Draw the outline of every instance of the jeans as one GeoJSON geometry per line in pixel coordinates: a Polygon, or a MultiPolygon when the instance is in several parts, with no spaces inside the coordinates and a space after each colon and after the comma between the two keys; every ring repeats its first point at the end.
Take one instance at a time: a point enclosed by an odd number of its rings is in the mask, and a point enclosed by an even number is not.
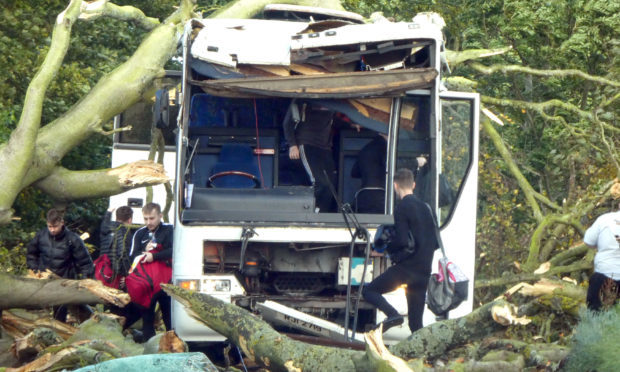
{"type": "MultiPolygon", "coordinates": [[[[601,288],[607,279],[610,279],[605,275],[600,273],[594,272],[589,281],[589,286],[588,286],[586,302],[588,309],[596,311],[600,310],[602,306],[600,296],[600,292],[601,288]]],[[[620,297],[620,280],[614,280],[616,284],[616,294],[617,298],[620,297]]]]}

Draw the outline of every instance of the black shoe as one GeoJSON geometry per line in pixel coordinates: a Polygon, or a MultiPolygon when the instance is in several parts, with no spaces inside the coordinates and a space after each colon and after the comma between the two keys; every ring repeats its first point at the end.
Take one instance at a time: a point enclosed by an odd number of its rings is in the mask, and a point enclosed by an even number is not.
{"type": "Polygon", "coordinates": [[[390,316],[388,317],[382,322],[383,326],[383,332],[385,332],[389,329],[396,326],[402,325],[404,322],[404,317],[401,315],[393,315],[395,316],[390,316]]]}
{"type": "Polygon", "coordinates": [[[146,341],[143,334],[140,330],[134,329],[130,329],[130,333],[135,343],[143,343],[146,341]]]}

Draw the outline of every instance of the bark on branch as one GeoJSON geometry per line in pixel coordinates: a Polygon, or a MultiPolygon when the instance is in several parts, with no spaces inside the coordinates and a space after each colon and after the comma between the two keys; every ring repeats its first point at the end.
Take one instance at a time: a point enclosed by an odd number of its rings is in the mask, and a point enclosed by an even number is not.
{"type": "Polygon", "coordinates": [[[95,20],[101,17],[108,17],[120,20],[129,21],[133,21],[141,27],[147,30],[151,30],[160,24],[159,20],[156,18],[146,16],[140,9],[130,6],[119,6],[109,2],[108,0],[100,0],[87,3],[82,6],[82,11],[79,17],[80,20],[90,21],[95,20]]]}
{"type": "Polygon", "coordinates": [[[473,62],[468,65],[476,70],[484,74],[489,75],[497,72],[506,73],[522,73],[544,77],[576,77],[604,85],[609,85],[615,87],[620,87],[620,82],[602,77],[588,74],[580,70],[575,69],[557,70],[541,70],[519,65],[498,65],[486,66],[480,63],[473,62]]]}
{"type": "Polygon", "coordinates": [[[14,308],[38,308],[66,304],[83,304],[104,303],[108,302],[121,307],[129,303],[129,295],[121,291],[104,286],[98,281],[90,279],[79,280],[59,279],[34,279],[9,275],[4,273],[0,273],[0,310],[14,308]]]}
{"type": "Polygon", "coordinates": [[[513,48],[510,46],[508,47],[492,49],[473,49],[461,51],[457,51],[447,50],[444,53],[446,59],[450,66],[454,66],[465,62],[471,60],[489,57],[503,54],[511,50],[513,48]]]}
{"type": "Polygon", "coordinates": [[[370,360],[364,352],[306,344],[289,338],[280,334],[267,324],[240,307],[225,302],[208,295],[189,291],[170,285],[161,285],[167,293],[185,306],[188,314],[222,335],[241,348],[248,358],[270,370],[277,371],[320,371],[324,370],[367,371],[372,371],[370,360]]]}
{"type": "Polygon", "coordinates": [[[115,195],[130,189],[161,184],[169,181],[162,164],[158,164],[151,161],[145,160],[126,164],[116,168],[110,169],[79,171],[72,171],[62,167],[56,167],[50,175],[34,185],[58,201],[69,201],[115,195]]]}
{"type": "Polygon", "coordinates": [[[542,237],[545,231],[546,231],[554,224],[562,224],[571,226],[577,230],[582,235],[584,234],[585,230],[582,224],[570,214],[558,215],[552,214],[544,217],[542,221],[537,226],[531,238],[528,256],[526,262],[523,266],[523,271],[533,271],[540,265],[540,252],[542,237]]]}
{"type": "Polygon", "coordinates": [[[543,219],[543,215],[537,200],[544,202],[544,204],[559,211],[560,207],[541,194],[534,190],[533,188],[522,173],[500,135],[494,128],[490,119],[485,117],[481,120],[482,128],[489,137],[505,162],[508,168],[517,181],[524,194],[527,203],[530,207],[536,220],[540,223],[543,219]]]}
{"type": "Polygon", "coordinates": [[[535,281],[545,277],[550,277],[562,274],[583,271],[592,269],[592,265],[594,253],[593,251],[589,251],[584,258],[571,264],[562,266],[552,266],[549,270],[542,274],[526,273],[512,275],[491,279],[480,279],[475,281],[475,289],[490,287],[505,286],[520,282],[526,282],[535,281]]]}
{"type": "Polygon", "coordinates": [[[446,320],[432,324],[415,332],[405,340],[393,346],[390,350],[394,355],[406,359],[410,359],[423,357],[428,359],[432,359],[444,355],[446,351],[456,346],[482,338],[486,337],[494,332],[503,328],[500,324],[494,321],[492,317],[492,311],[494,306],[506,306],[507,302],[501,299],[486,304],[475,310],[466,316],[459,318],[446,320]]]}
{"type": "MultiPolygon", "coordinates": [[[[212,14],[209,18],[251,18],[260,12],[266,5],[274,3],[270,0],[238,0],[230,3],[226,6],[212,14]]],[[[342,6],[339,0],[284,0],[277,2],[283,4],[289,4],[311,6],[319,7],[337,10],[345,10],[342,6]]]]}

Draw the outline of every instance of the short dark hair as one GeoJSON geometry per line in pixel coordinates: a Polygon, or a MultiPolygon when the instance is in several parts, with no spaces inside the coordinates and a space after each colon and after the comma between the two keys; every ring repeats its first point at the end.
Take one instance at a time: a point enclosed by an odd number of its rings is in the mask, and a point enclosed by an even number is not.
{"type": "Polygon", "coordinates": [[[409,188],[413,188],[414,186],[414,176],[412,171],[408,169],[404,168],[399,168],[396,172],[393,179],[395,183],[397,183],[400,187],[408,189],[409,188]]]}
{"type": "Polygon", "coordinates": [[[156,210],[159,215],[161,212],[161,208],[159,204],[151,202],[151,203],[146,204],[142,209],[142,212],[145,213],[150,213],[155,210],[156,210]]]}
{"type": "Polygon", "coordinates": [[[127,206],[120,206],[116,211],[116,220],[119,222],[126,222],[133,217],[133,211],[131,207],[127,206]]]}
{"type": "Polygon", "coordinates": [[[63,213],[60,211],[56,209],[52,208],[47,212],[46,219],[47,223],[54,224],[58,223],[63,222],[63,213]]]}

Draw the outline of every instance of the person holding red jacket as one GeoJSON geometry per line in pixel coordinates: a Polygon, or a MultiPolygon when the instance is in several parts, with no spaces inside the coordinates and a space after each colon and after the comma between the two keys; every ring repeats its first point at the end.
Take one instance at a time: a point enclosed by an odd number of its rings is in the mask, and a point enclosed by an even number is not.
{"type": "Polygon", "coordinates": [[[171,298],[161,289],[160,284],[170,282],[172,271],[171,267],[173,244],[173,228],[171,224],[162,223],[161,207],[156,203],[149,203],[142,208],[145,226],[137,230],[133,237],[132,244],[129,255],[133,263],[126,281],[127,288],[133,302],[139,306],[143,322],[143,340],[145,341],[155,335],[154,323],[155,307],[159,302],[163,320],[167,330],[171,330],[171,298]]]}

